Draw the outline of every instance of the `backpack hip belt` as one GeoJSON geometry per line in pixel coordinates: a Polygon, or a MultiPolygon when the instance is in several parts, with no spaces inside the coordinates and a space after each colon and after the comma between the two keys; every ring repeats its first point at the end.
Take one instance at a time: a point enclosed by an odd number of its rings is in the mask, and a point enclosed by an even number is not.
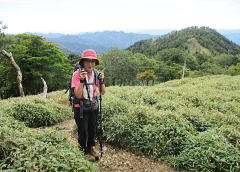
{"type": "Polygon", "coordinates": [[[96,110],[97,107],[98,109],[98,99],[97,97],[93,97],[92,101],[90,101],[87,99],[82,99],[81,97],[81,99],[74,97],[73,100],[73,107],[74,109],[74,105],[78,104],[80,107],[79,106],[80,110],[80,114],[79,112],[80,118],[83,118],[83,110],[87,110],[91,111],[92,110],[96,110]]]}

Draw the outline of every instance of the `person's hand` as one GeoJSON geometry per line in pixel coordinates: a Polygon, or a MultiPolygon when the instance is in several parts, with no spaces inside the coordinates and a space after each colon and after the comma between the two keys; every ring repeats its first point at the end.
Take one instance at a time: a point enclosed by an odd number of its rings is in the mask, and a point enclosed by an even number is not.
{"type": "Polygon", "coordinates": [[[105,67],[103,70],[99,72],[99,79],[103,84],[104,80],[104,75],[105,67]]]}
{"type": "Polygon", "coordinates": [[[104,79],[104,74],[105,73],[101,72],[99,74],[99,78],[102,82],[104,79]]]}
{"type": "Polygon", "coordinates": [[[87,74],[87,72],[85,71],[81,71],[80,69],[80,79],[83,80],[86,78],[87,74]]]}

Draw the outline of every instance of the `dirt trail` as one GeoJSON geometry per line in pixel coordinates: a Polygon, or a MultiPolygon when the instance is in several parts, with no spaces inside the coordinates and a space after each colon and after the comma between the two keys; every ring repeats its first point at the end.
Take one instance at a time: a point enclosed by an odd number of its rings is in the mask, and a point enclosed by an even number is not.
{"type": "MultiPolygon", "coordinates": [[[[177,172],[177,171],[171,168],[163,162],[161,161],[155,161],[152,159],[146,156],[142,155],[138,155],[126,150],[106,144],[105,143],[104,148],[105,151],[102,158],[97,163],[98,169],[99,167],[100,172],[177,172]]],[[[68,128],[67,130],[62,130],[64,133],[69,135],[72,137],[72,141],[77,144],[77,137],[72,130],[75,124],[75,120],[68,120],[58,124],[57,126],[60,126],[68,128]]]]}

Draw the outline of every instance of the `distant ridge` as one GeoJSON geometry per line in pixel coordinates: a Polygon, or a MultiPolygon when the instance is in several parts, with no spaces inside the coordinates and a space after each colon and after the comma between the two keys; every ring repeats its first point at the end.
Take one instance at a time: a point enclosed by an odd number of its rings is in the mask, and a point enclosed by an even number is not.
{"type": "Polygon", "coordinates": [[[94,32],[77,34],[73,35],[56,34],[43,34],[41,33],[36,35],[40,35],[44,37],[48,40],[53,42],[59,45],[63,51],[69,54],[69,53],[73,53],[80,54],[84,49],[91,48],[96,50],[100,54],[107,51],[111,48],[116,47],[122,49],[124,49],[128,47],[138,41],[151,38],[156,37],[155,35],[144,34],[132,33],[127,33],[120,31],[105,31],[101,32],[94,32]]]}
{"type": "MultiPolygon", "coordinates": [[[[131,32],[129,31],[113,31],[91,32],[83,32],[75,34],[51,33],[30,33],[32,34],[39,35],[44,37],[48,40],[53,42],[59,45],[64,52],[68,54],[72,53],[79,54],[81,53],[83,49],[89,48],[96,49],[97,53],[102,53],[108,51],[112,47],[116,47],[122,49],[128,48],[130,46],[139,41],[161,36],[166,35],[172,32],[180,32],[173,29],[153,29],[151,30],[135,30],[131,32]]],[[[239,45],[240,45],[240,30],[222,29],[217,31],[230,40],[239,45]]]]}
{"type": "Polygon", "coordinates": [[[215,30],[207,27],[191,27],[177,31],[174,31],[170,33],[157,38],[153,38],[145,40],[139,41],[129,47],[128,50],[129,50],[135,53],[142,53],[149,56],[154,56],[160,51],[167,48],[177,48],[185,51],[192,54],[197,53],[202,53],[208,55],[214,55],[223,53],[228,54],[240,54],[240,46],[234,43],[222,35],[215,30]]]}

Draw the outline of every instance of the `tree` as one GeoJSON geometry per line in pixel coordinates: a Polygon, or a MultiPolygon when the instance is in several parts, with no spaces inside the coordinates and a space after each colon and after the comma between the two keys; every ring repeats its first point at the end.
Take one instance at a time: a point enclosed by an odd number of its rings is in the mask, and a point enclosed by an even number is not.
{"type": "MultiPolygon", "coordinates": [[[[45,40],[39,36],[27,34],[20,34],[14,36],[14,41],[5,49],[13,54],[16,62],[21,68],[23,75],[23,82],[24,90],[25,94],[38,94],[42,92],[42,84],[41,77],[44,78],[45,82],[48,83],[48,91],[54,91],[60,89],[66,88],[68,83],[71,76],[72,68],[69,61],[66,56],[59,48],[57,45],[45,40]]],[[[6,64],[3,60],[0,65],[3,69],[4,75],[1,75],[0,80],[4,80],[4,84],[0,85],[1,86],[0,93],[1,97],[8,98],[6,97],[16,96],[15,88],[11,83],[13,82],[14,74],[11,68],[7,67],[6,68],[6,64]]]]}
{"type": "Polygon", "coordinates": [[[124,50],[120,50],[120,49],[119,49],[116,48],[112,49],[102,55],[102,59],[103,63],[106,68],[106,82],[110,84],[111,85],[128,85],[136,80],[136,67],[134,64],[135,59],[134,58],[132,53],[128,51],[124,50]]]}
{"type": "Polygon", "coordinates": [[[153,80],[151,81],[154,81],[151,83],[155,83],[153,82],[155,81],[157,77],[154,71],[155,70],[146,70],[146,71],[138,73],[137,76],[137,78],[141,80],[143,84],[143,86],[145,82],[147,86],[149,85],[149,81],[153,80]]]}
{"type": "Polygon", "coordinates": [[[225,71],[225,69],[219,65],[213,63],[207,62],[203,63],[200,67],[200,71],[204,72],[206,74],[223,74],[225,71]]]}
{"type": "Polygon", "coordinates": [[[139,84],[139,80],[135,77],[139,72],[143,72],[147,70],[158,70],[158,67],[157,62],[155,59],[151,59],[142,54],[138,53],[134,54],[131,52],[126,50],[122,50],[115,48],[114,48],[103,54],[101,58],[103,62],[103,64],[106,69],[106,82],[110,84],[111,85],[135,85],[139,84]]]}
{"type": "Polygon", "coordinates": [[[47,84],[43,77],[41,77],[41,78],[43,85],[43,95],[46,99],[47,97],[47,84]]]}
{"type": "Polygon", "coordinates": [[[238,57],[235,55],[223,54],[219,54],[221,55],[215,56],[209,59],[209,62],[216,64],[226,69],[230,66],[232,65],[236,65],[238,61],[238,57]]]}
{"type": "Polygon", "coordinates": [[[78,62],[79,62],[80,56],[79,56],[76,54],[70,54],[69,53],[68,58],[70,62],[71,65],[72,63],[72,65],[78,62]]]}
{"type": "Polygon", "coordinates": [[[8,53],[7,51],[3,50],[1,50],[1,52],[9,61],[11,65],[12,63],[12,66],[16,69],[17,75],[17,83],[19,91],[20,96],[23,97],[25,96],[25,94],[23,90],[22,81],[22,73],[20,68],[15,61],[13,57],[11,52],[8,53]]]}
{"type": "Polygon", "coordinates": [[[232,66],[231,65],[227,71],[227,73],[233,76],[236,75],[240,75],[240,63],[235,64],[237,65],[232,66]]]}
{"type": "Polygon", "coordinates": [[[13,57],[11,52],[8,52],[3,49],[1,49],[5,47],[4,44],[4,40],[2,38],[6,37],[5,36],[4,32],[2,31],[8,28],[7,27],[6,25],[2,26],[1,27],[2,22],[0,20],[0,44],[1,48],[0,53],[6,57],[9,61],[12,66],[16,69],[17,75],[17,83],[19,91],[20,96],[23,97],[25,96],[25,94],[23,90],[22,81],[22,73],[20,68],[15,61],[13,57]]]}
{"type": "Polygon", "coordinates": [[[7,28],[7,25],[2,25],[2,23],[4,22],[0,21],[0,38],[1,38],[5,36],[4,30],[8,29],[7,28]]]}

